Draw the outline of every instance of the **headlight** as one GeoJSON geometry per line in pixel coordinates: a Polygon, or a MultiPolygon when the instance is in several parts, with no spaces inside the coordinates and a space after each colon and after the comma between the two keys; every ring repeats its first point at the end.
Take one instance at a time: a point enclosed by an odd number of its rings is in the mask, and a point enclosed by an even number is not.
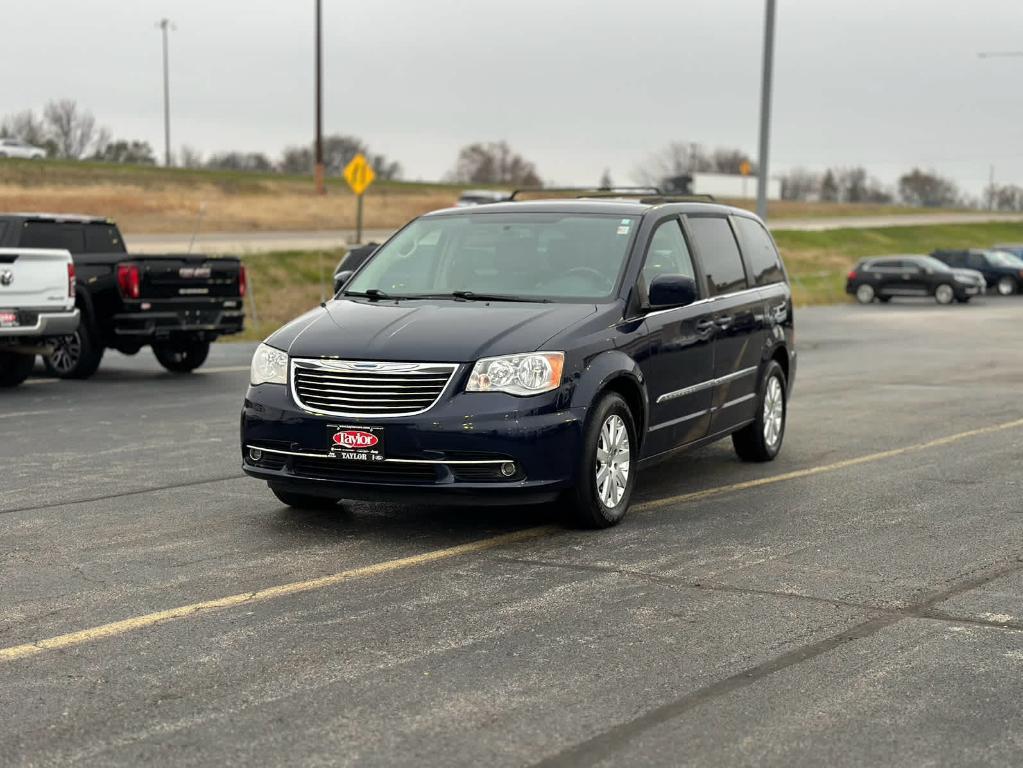
{"type": "Polygon", "coordinates": [[[538,352],[481,359],[476,363],[466,386],[466,392],[501,392],[521,396],[538,394],[558,388],[561,383],[564,360],[564,352],[538,352]]]}
{"type": "Polygon", "coordinates": [[[261,343],[257,348],[253,356],[250,369],[250,384],[257,385],[266,383],[285,384],[287,380],[287,374],[288,354],[282,351],[261,343]]]}

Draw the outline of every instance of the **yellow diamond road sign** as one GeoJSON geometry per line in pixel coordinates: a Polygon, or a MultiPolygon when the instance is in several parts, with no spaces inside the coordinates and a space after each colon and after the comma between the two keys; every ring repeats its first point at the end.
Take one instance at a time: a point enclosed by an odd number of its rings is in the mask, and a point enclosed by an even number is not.
{"type": "Polygon", "coordinates": [[[363,154],[359,153],[352,159],[344,169],[343,173],[344,177],[352,190],[356,195],[362,195],[375,179],[375,172],[363,154]]]}

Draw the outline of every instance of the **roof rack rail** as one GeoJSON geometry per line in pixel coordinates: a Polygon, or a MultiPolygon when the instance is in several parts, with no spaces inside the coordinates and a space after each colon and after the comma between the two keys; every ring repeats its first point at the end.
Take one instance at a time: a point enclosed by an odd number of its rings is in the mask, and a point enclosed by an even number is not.
{"type": "Polygon", "coordinates": [[[577,197],[604,196],[620,196],[627,195],[631,196],[648,195],[660,196],[664,194],[662,190],[655,186],[611,186],[609,187],[535,187],[515,189],[507,199],[511,201],[516,200],[521,194],[530,193],[588,193],[584,194],[576,194],[577,197]]]}
{"type": "Polygon", "coordinates": [[[624,195],[616,193],[597,193],[583,196],[589,198],[606,198],[637,197],[641,203],[652,204],[687,202],[717,202],[717,200],[713,195],[707,194],[684,194],[658,193],[653,195],[647,194],[630,194],[624,195]]]}

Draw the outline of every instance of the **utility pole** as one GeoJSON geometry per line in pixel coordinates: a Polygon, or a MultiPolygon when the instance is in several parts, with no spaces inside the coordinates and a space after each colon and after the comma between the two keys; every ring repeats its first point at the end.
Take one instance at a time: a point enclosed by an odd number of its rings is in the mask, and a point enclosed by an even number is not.
{"type": "Polygon", "coordinates": [[[766,0],[762,76],[759,139],[757,213],[762,219],[767,220],[767,197],[769,158],[769,139],[771,104],[771,98],[776,0],[766,0]]]}
{"type": "MultiPolygon", "coordinates": [[[[1016,50],[1014,51],[994,51],[978,52],[977,56],[981,59],[994,58],[1014,58],[1023,57],[1023,51],[1016,50]]],[[[994,210],[995,204],[995,172],[994,165],[991,165],[989,172],[989,183],[987,191],[988,201],[988,210],[994,210]]]]}
{"type": "Polygon", "coordinates": [[[317,194],[325,194],[322,130],[322,9],[321,0],[315,0],[315,156],[314,179],[317,194]]]}
{"type": "Polygon", "coordinates": [[[163,76],[164,98],[164,118],[165,140],[165,165],[169,167],[171,163],[169,87],[168,30],[175,28],[168,18],[164,18],[156,25],[162,30],[163,52],[163,76]]]}

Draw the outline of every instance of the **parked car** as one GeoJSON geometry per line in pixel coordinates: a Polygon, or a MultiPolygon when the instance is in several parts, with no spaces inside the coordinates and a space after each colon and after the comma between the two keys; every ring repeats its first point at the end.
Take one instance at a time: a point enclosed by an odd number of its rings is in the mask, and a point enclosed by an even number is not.
{"type": "Polygon", "coordinates": [[[511,191],[493,190],[464,190],[455,203],[455,207],[470,207],[485,204],[507,201],[511,195],[511,191]]]}
{"type": "Polygon", "coordinates": [[[339,262],[333,273],[334,292],[337,293],[350,275],[361,266],[380,245],[376,242],[371,242],[367,244],[356,246],[349,249],[339,262]]]}
{"type": "Polygon", "coordinates": [[[982,293],[983,289],[976,277],[965,272],[959,273],[935,258],[925,255],[895,255],[863,259],[847,274],[846,293],[854,295],[860,304],[869,304],[876,300],[886,303],[894,297],[921,297],[932,296],[940,304],[951,304],[954,300],[966,304],[972,297],[982,293]]]}
{"type": "Polygon", "coordinates": [[[272,334],[255,352],[242,413],[241,440],[244,472],[265,482],[281,502],[298,508],[332,506],[339,498],[402,499],[418,502],[539,503],[562,497],[580,525],[600,527],[616,524],[627,510],[641,466],[730,435],[738,456],[747,461],[771,461],[781,449],[796,366],[791,289],[775,244],[760,220],[746,211],[720,205],[652,200],[588,200],[517,202],[439,211],[417,218],[388,240],[346,281],[340,294],[272,334]]]}
{"type": "Polygon", "coordinates": [[[75,332],[79,323],[79,311],[75,307],[75,269],[69,253],[63,250],[0,248],[0,387],[13,387],[23,382],[31,374],[36,355],[50,353],[53,340],[57,337],[75,332]]]}
{"type": "Polygon", "coordinates": [[[81,313],[81,322],[76,331],[55,341],[52,353],[44,360],[49,371],[62,378],[87,378],[97,371],[106,348],[113,348],[126,354],[136,354],[143,346],[151,346],[158,361],[168,371],[184,373],[196,369],[206,360],[211,342],[220,336],[240,332],[243,327],[246,274],[238,258],[212,257],[194,254],[166,255],[135,255],[127,253],[120,231],[112,220],[91,217],[33,213],[0,215],[0,246],[19,248],[60,248],[70,252],[78,276],[75,303],[81,313]]]}
{"type": "Polygon", "coordinates": [[[988,285],[1004,296],[1018,293],[1023,285],[1023,259],[1007,251],[995,250],[973,249],[969,250],[938,250],[931,255],[950,266],[967,268],[982,272],[988,285]]]}
{"type": "Polygon", "coordinates": [[[46,150],[28,143],[16,138],[0,138],[0,158],[43,159],[46,155],[46,150]]]}

